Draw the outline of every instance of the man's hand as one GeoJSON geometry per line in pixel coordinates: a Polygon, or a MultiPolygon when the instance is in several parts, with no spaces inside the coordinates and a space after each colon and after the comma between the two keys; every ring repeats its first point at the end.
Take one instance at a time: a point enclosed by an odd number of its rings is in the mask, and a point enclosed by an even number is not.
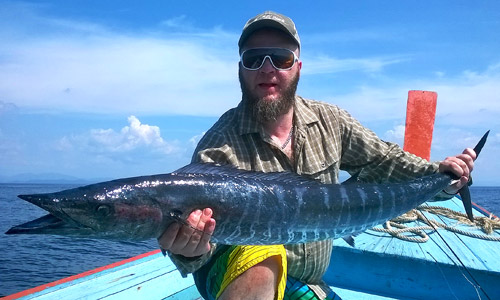
{"type": "Polygon", "coordinates": [[[159,244],[161,248],[175,254],[181,255],[187,257],[194,257],[202,255],[210,251],[211,246],[209,242],[211,236],[214,231],[216,222],[212,217],[212,211],[210,208],[206,208],[202,211],[198,210],[193,211],[188,217],[186,221],[190,226],[180,224],[176,222],[169,226],[158,240],[159,244]]]}
{"type": "Polygon", "coordinates": [[[468,183],[470,176],[474,166],[474,161],[477,156],[473,149],[468,148],[463,151],[463,153],[452,157],[448,157],[440,163],[439,168],[439,172],[447,172],[452,173],[459,177],[459,180],[455,182],[444,190],[449,194],[453,194],[457,193],[459,189],[468,183]]]}

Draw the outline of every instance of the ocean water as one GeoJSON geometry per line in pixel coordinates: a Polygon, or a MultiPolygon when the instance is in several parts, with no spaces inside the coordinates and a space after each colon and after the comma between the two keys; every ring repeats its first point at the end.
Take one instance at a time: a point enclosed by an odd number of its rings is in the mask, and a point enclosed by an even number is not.
{"type": "Polygon", "coordinates": [[[82,238],[72,238],[60,236],[40,235],[5,235],[4,233],[11,227],[42,216],[46,214],[44,210],[18,198],[17,195],[22,194],[53,192],[75,187],[74,185],[37,184],[0,184],[0,254],[0,296],[4,296],[86,271],[157,249],[158,245],[156,240],[134,243],[82,238]]]}
{"type": "MultiPolygon", "coordinates": [[[[0,296],[4,296],[96,268],[154,250],[158,248],[156,240],[135,243],[127,242],[120,242],[82,238],[74,238],[44,235],[8,235],[2,234],[11,227],[45,215],[45,211],[18,198],[17,195],[24,194],[52,192],[75,187],[74,185],[40,184],[0,184],[0,254],[0,296]]],[[[473,187],[471,189],[472,200],[496,215],[500,215],[500,187],[473,187]]]]}

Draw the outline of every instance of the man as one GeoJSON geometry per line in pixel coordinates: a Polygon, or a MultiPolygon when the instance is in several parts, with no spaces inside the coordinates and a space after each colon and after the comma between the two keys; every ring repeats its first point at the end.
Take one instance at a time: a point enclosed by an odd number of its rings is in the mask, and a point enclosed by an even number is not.
{"type": "MultiPolygon", "coordinates": [[[[402,181],[436,172],[452,172],[461,178],[446,189],[445,193],[452,195],[468,181],[476,155],[473,150],[467,149],[461,154],[438,163],[432,164],[406,152],[396,145],[382,141],[343,110],[336,106],[305,99],[295,94],[302,65],[300,58],[300,40],[293,21],[287,17],[273,12],[265,12],[248,21],[244,27],[239,43],[240,60],[239,75],[243,99],[237,107],[226,112],[201,140],[193,156],[193,162],[213,162],[221,164],[230,164],[242,169],[267,172],[290,171],[327,183],[337,183],[340,168],[352,174],[359,172],[360,179],[372,182],[402,181]]],[[[296,245],[276,246],[227,246],[210,244],[210,236],[216,226],[210,207],[200,211],[193,211],[186,221],[192,226],[172,224],[159,240],[160,247],[166,250],[183,275],[193,272],[197,286],[203,296],[208,299],[289,299],[291,295],[304,295],[304,299],[333,299],[337,297],[321,279],[328,266],[332,247],[331,240],[296,245]]]]}

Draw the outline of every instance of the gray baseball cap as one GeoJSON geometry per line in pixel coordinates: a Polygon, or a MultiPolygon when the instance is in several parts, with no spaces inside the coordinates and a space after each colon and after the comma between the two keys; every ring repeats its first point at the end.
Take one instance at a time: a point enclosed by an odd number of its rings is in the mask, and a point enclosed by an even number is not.
{"type": "Polygon", "coordinates": [[[277,29],[289,35],[298,45],[300,50],[300,39],[294,23],[290,18],[281,14],[271,11],[266,11],[248,20],[244,27],[238,43],[239,48],[241,48],[249,36],[254,32],[259,29],[266,28],[272,28],[277,29]]]}

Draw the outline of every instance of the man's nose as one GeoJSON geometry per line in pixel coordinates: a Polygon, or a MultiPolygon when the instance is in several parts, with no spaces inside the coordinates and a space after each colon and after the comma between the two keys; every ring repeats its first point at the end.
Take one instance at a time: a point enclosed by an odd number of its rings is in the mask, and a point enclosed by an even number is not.
{"type": "Polygon", "coordinates": [[[262,67],[261,66],[260,71],[266,73],[270,73],[276,71],[276,70],[272,64],[271,61],[270,57],[265,57],[262,67]]]}

